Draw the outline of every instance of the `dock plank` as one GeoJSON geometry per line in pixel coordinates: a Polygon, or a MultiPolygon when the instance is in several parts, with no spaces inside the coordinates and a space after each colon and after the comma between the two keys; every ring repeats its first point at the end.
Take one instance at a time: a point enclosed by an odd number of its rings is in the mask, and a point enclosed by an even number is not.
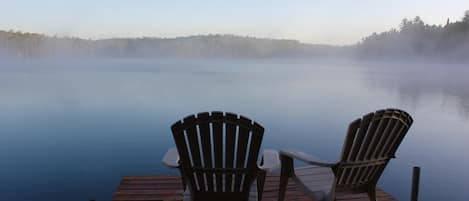
{"type": "MultiPolygon", "coordinates": [[[[113,197],[113,201],[181,201],[183,198],[183,194],[182,183],[179,176],[127,176],[122,178],[119,186],[113,197]]],[[[278,192],[279,174],[268,174],[266,180],[262,201],[278,201],[278,192]]],[[[291,180],[290,180],[287,187],[287,191],[285,201],[314,201],[306,196],[299,186],[298,186],[291,180]]],[[[367,201],[369,200],[366,194],[355,194],[337,197],[336,201],[367,201]]],[[[377,198],[381,201],[396,201],[396,199],[381,189],[377,187],[377,198]]],[[[319,179],[323,178],[319,175],[315,175],[319,179]]]]}

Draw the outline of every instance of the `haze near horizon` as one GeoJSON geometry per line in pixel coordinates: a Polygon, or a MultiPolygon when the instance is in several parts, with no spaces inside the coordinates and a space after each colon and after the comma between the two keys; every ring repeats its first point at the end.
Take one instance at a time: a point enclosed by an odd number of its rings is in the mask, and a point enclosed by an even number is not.
{"type": "Polygon", "coordinates": [[[34,1],[19,0],[3,2],[2,11],[0,15],[0,30],[19,30],[28,32],[43,33],[47,35],[70,36],[96,39],[120,37],[173,37],[204,34],[231,34],[264,38],[283,39],[294,39],[302,42],[320,44],[343,45],[353,44],[374,32],[382,32],[398,26],[403,18],[412,18],[419,15],[428,24],[445,24],[447,20],[454,21],[459,20],[463,11],[469,8],[469,1],[455,0],[441,2],[436,0],[407,2],[402,0],[389,2],[383,1],[362,1],[358,2],[338,1],[333,2],[300,0],[291,2],[281,1],[253,1],[220,2],[212,0],[202,1],[149,1],[145,0],[128,2],[118,2],[106,0],[98,2],[88,0],[78,1],[74,0],[65,2],[56,0],[34,1]]]}

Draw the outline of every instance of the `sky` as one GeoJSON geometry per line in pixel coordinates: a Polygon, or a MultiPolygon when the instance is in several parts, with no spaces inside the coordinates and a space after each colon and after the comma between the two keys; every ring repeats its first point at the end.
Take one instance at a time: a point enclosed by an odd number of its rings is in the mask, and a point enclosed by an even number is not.
{"type": "Polygon", "coordinates": [[[61,36],[71,36],[85,38],[98,39],[116,37],[173,37],[204,34],[233,34],[243,36],[280,39],[293,39],[308,43],[339,45],[353,44],[374,32],[381,32],[398,27],[403,18],[412,18],[418,15],[428,24],[444,24],[448,18],[452,21],[460,20],[465,10],[469,10],[469,0],[411,0],[294,0],[234,0],[230,1],[214,0],[169,0],[165,1],[155,0],[68,0],[0,0],[0,30],[15,30],[61,36]]]}

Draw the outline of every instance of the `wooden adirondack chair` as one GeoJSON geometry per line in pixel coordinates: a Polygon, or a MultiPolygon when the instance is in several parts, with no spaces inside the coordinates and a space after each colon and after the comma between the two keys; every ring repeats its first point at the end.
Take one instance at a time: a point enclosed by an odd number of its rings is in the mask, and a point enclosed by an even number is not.
{"type": "Polygon", "coordinates": [[[264,150],[263,165],[258,167],[258,156],[264,132],[264,128],[259,124],[245,117],[231,113],[213,112],[209,113],[205,112],[194,115],[190,115],[172,125],[172,131],[176,146],[168,151],[163,159],[163,163],[172,168],[179,168],[185,191],[184,200],[198,201],[202,200],[206,201],[217,200],[236,201],[261,200],[266,172],[280,166],[278,152],[273,150],[264,150]],[[256,181],[257,185],[251,185],[256,181]]]}
{"type": "Polygon", "coordinates": [[[376,201],[376,185],[388,162],[395,157],[395,152],[412,124],[413,120],[409,114],[401,110],[395,109],[386,109],[367,114],[360,119],[353,121],[349,126],[347,135],[343,146],[342,155],[338,162],[332,163],[320,162],[312,156],[299,151],[291,150],[280,150],[280,156],[282,165],[281,174],[279,196],[279,201],[283,201],[288,181],[291,178],[304,189],[307,194],[316,201],[331,200],[335,200],[336,196],[347,194],[363,193],[367,193],[370,200],[376,201]],[[293,159],[302,161],[312,166],[294,169],[293,159]],[[313,179],[315,175],[322,175],[322,178],[313,179]]]}

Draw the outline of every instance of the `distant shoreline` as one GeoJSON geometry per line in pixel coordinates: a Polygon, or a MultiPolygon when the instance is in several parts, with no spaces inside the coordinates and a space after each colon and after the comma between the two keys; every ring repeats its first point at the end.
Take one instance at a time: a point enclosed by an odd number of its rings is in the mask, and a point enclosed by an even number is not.
{"type": "Polygon", "coordinates": [[[321,45],[302,43],[297,40],[259,38],[239,36],[226,34],[204,35],[170,38],[153,38],[149,37],[133,38],[117,38],[93,40],[70,37],[56,37],[33,33],[25,33],[18,31],[0,31],[0,58],[95,58],[245,58],[249,59],[258,58],[300,58],[323,59],[333,58],[345,59],[389,61],[429,61],[455,63],[462,63],[469,62],[469,11],[466,11],[461,21],[448,22],[444,25],[433,25],[425,24],[418,16],[413,19],[404,19],[399,28],[380,33],[374,33],[355,44],[346,46],[321,45]]]}

